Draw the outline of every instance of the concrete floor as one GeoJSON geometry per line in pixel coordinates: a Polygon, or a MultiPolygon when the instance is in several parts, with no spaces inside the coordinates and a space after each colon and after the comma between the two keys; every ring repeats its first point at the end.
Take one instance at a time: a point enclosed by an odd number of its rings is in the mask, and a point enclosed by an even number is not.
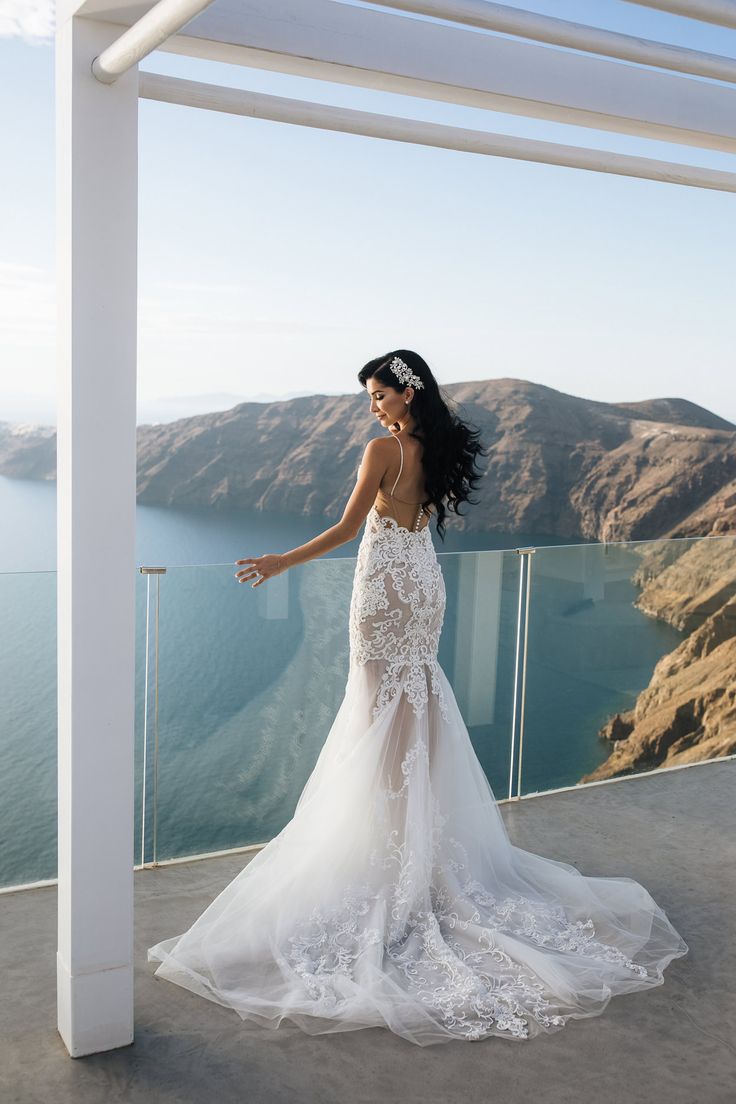
{"type": "Polygon", "coordinates": [[[520,846],[574,864],[585,873],[634,877],[646,886],[688,942],[690,954],[670,964],[661,988],[614,998],[600,1017],[570,1021],[561,1032],[524,1042],[494,1038],[419,1048],[379,1028],[311,1038],[285,1022],[276,1032],[242,1022],[237,1014],[154,977],[145,950],[159,939],[183,931],[248,860],[240,854],[136,873],[136,1037],[132,1046],[72,1060],[56,1030],[55,989],[56,887],[0,895],[0,960],[3,980],[0,1007],[0,1101],[4,1104],[143,1104],[247,1101],[251,1104],[331,1104],[503,1102],[507,1104],[619,1104],[734,1104],[736,1100],[736,901],[735,760],[729,760],[500,806],[512,840],[520,846]]]}

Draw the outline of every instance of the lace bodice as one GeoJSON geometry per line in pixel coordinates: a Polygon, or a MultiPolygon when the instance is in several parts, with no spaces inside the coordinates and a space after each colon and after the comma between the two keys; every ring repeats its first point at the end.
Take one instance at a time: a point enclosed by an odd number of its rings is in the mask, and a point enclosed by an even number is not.
{"type": "Polygon", "coordinates": [[[376,661],[384,665],[374,709],[375,715],[400,692],[404,692],[418,715],[426,706],[429,693],[436,693],[443,713],[446,707],[437,676],[437,655],[446,602],[444,581],[428,527],[416,531],[408,530],[390,517],[382,517],[374,507],[369,513],[358,552],[349,617],[351,666],[376,661]]]}

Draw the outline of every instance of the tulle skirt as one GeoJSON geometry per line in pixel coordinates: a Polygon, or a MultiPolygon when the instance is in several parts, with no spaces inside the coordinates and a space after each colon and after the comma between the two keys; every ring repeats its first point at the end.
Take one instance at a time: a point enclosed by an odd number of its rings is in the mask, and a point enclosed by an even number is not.
{"type": "Polygon", "coordinates": [[[376,717],[373,710],[384,664],[375,661],[351,666],[343,701],[289,824],[248,863],[186,932],[150,947],[147,960],[160,962],[155,974],[235,1011],[244,1019],[275,1029],[285,1018],[310,1035],[381,1026],[418,1045],[497,1036],[521,1041],[561,1029],[568,1019],[599,1015],[612,996],[660,986],[667,964],[689,948],[644,886],[627,877],[587,877],[571,865],[515,847],[511,841],[444,672],[436,667],[434,690],[427,670],[427,706],[418,712],[399,691],[376,717]]]}

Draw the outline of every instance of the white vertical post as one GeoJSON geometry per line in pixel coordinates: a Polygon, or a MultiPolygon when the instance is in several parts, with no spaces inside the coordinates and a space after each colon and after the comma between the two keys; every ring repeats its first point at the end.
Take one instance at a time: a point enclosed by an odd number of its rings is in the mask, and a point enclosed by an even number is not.
{"type": "Polygon", "coordinates": [[[510,754],[509,761],[509,780],[508,799],[521,797],[524,723],[526,692],[526,679],[529,611],[531,586],[531,557],[536,551],[535,547],[516,548],[517,553],[520,557],[516,641],[515,668],[510,754]],[[516,789],[514,790],[514,770],[517,774],[516,789]]]}
{"type": "Polygon", "coordinates": [[[117,26],[71,16],[60,20],[57,31],[56,66],[58,362],[57,512],[58,600],[58,878],[57,1020],[59,1031],[72,1057],[125,1046],[133,1041],[134,587],[135,583],[137,195],[137,68],[109,87],[96,81],[90,63],[120,32],[117,26]]]}

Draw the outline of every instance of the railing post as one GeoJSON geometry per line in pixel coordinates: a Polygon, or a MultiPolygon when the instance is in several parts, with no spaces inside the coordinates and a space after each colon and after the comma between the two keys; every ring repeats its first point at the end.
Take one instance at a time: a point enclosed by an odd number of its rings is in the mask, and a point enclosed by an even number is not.
{"type": "Polygon", "coordinates": [[[531,555],[537,550],[533,547],[516,548],[517,553],[521,558],[520,562],[516,641],[516,652],[514,668],[514,684],[508,797],[520,799],[521,794],[521,781],[523,746],[525,692],[526,688],[526,668],[528,633],[529,605],[531,585],[531,555]],[[514,774],[516,766],[516,788],[514,788],[514,774]]]}
{"type": "Polygon", "coordinates": [[[160,581],[160,577],[167,572],[166,567],[149,567],[141,566],[138,571],[146,576],[146,616],[144,694],[143,743],[141,822],[141,865],[145,864],[147,778],[148,772],[147,756],[149,685],[150,599],[150,583],[152,575],[156,576],[155,631],[154,650],[154,735],[153,772],[153,822],[152,861],[155,866],[157,859],[158,766],[159,748],[159,720],[158,699],[160,581]]]}

